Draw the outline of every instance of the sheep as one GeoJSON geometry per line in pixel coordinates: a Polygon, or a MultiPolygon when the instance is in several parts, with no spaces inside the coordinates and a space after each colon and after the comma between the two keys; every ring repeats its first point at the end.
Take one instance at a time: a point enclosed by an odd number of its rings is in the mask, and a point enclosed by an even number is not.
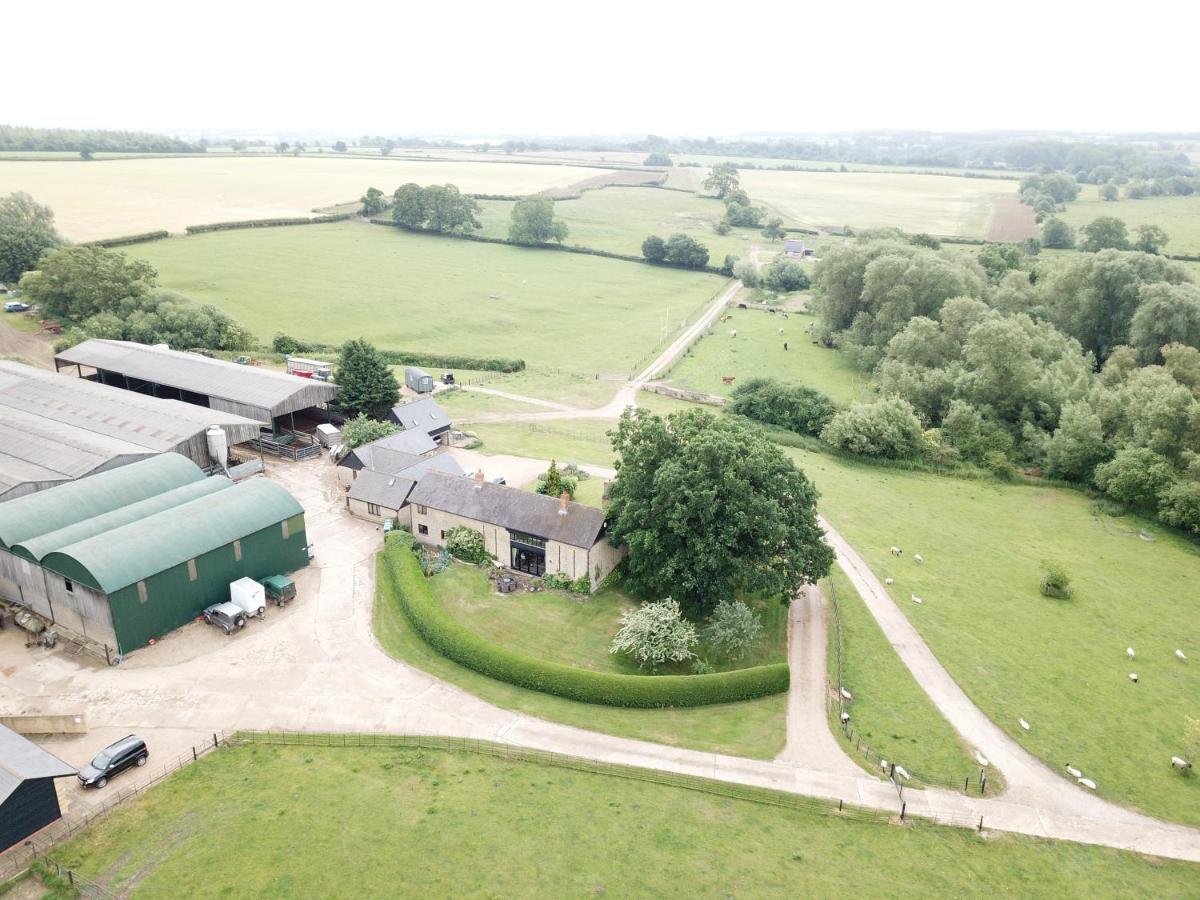
{"type": "Polygon", "coordinates": [[[908,772],[900,765],[896,765],[893,771],[905,780],[910,780],[910,776],[908,772]]]}
{"type": "Polygon", "coordinates": [[[887,579],[886,577],[884,583],[887,585],[893,585],[894,583],[894,578],[888,577],[887,579]]]}
{"type": "Polygon", "coordinates": [[[1184,652],[1180,649],[1175,649],[1175,656],[1182,661],[1186,661],[1187,657],[1184,652]]]}
{"type": "Polygon", "coordinates": [[[984,756],[977,749],[975,756],[976,761],[980,766],[985,768],[989,766],[989,760],[984,756]]]}
{"type": "Polygon", "coordinates": [[[1127,647],[1126,652],[1127,657],[1131,660],[1135,658],[1135,650],[1131,647],[1127,647]]]}
{"type": "Polygon", "coordinates": [[[921,554],[916,553],[913,555],[913,559],[918,565],[923,564],[923,558],[921,554]]]}
{"type": "Polygon", "coordinates": [[[1171,766],[1178,769],[1181,771],[1185,772],[1191,769],[1192,765],[1191,763],[1177,756],[1173,756],[1171,759],[1171,766]]]}
{"type": "Polygon", "coordinates": [[[736,329],[730,331],[730,335],[732,338],[736,338],[737,334],[737,333],[736,329]]]}
{"type": "Polygon", "coordinates": [[[1082,777],[1082,772],[1078,769],[1074,767],[1068,762],[1065,767],[1066,771],[1073,777],[1077,779],[1082,777]]]}
{"type": "Polygon", "coordinates": [[[848,701],[852,701],[853,697],[852,693],[848,690],[843,687],[839,689],[842,698],[848,701]]]}
{"type": "Polygon", "coordinates": [[[778,330],[778,332],[781,336],[784,332],[784,330],[781,326],[778,330]]]}
{"type": "Polygon", "coordinates": [[[923,604],[923,599],[914,594],[910,594],[911,601],[919,605],[923,604]]]}
{"type": "Polygon", "coordinates": [[[882,772],[887,772],[888,768],[888,761],[885,759],[881,759],[879,764],[882,772]]]}
{"type": "Polygon", "coordinates": [[[890,552],[894,557],[898,557],[902,554],[902,550],[899,547],[893,546],[890,548],[890,552]]]}
{"type": "Polygon", "coordinates": [[[850,714],[846,712],[843,712],[840,717],[843,724],[847,723],[850,719],[850,714]]]}
{"type": "Polygon", "coordinates": [[[1023,718],[1019,718],[1019,723],[1022,728],[1027,731],[1030,730],[1030,724],[1023,718]]]}
{"type": "Polygon", "coordinates": [[[1079,784],[1093,791],[1097,789],[1096,783],[1090,779],[1086,778],[1078,778],[1077,781],[1079,784]]]}
{"type": "Polygon", "coordinates": [[[1137,673],[1130,673],[1129,678],[1131,682],[1136,684],[1138,681],[1138,677],[1137,673]]]}

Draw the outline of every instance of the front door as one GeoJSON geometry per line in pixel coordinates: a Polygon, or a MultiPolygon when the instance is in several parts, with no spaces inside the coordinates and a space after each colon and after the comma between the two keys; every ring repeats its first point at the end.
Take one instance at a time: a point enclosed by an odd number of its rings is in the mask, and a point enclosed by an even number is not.
{"type": "Polygon", "coordinates": [[[539,578],[545,572],[545,557],[544,550],[511,546],[511,568],[539,578]]]}

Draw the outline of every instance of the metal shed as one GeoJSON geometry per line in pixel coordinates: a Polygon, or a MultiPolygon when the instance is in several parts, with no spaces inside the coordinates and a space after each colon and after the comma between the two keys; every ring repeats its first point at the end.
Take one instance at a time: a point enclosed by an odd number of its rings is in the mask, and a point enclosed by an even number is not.
{"type": "Polygon", "coordinates": [[[18,844],[61,817],[61,811],[54,779],[76,775],[76,769],[7,727],[0,724],[0,852],[18,844]]]}
{"type": "Polygon", "coordinates": [[[224,361],[167,348],[124,341],[91,339],[56,355],[55,368],[75,365],[80,375],[102,383],[153,396],[171,398],[273,424],[279,417],[326,404],[336,398],[338,386],[311,378],[302,378],[282,372],[224,361]],[[83,368],[93,369],[95,374],[84,376],[83,368]]]}

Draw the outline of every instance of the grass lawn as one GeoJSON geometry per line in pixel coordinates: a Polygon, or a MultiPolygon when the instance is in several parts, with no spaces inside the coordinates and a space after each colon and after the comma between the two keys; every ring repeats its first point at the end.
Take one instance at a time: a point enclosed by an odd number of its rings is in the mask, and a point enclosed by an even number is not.
{"type": "MultiPolygon", "coordinates": [[[[615,367],[602,373],[581,373],[562,368],[541,368],[534,367],[515,373],[491,373],[479,379],[479,383],[488,388],[534,398],[553,401],[582,409],[592,409],[604,406],[613,398],[621,386],[631,375],[630,369],[622,371],[615,367]],[[596,374],[605,374],[605,378],[597,378],[596,374]]],[[[646,338],[647,345],[654,340],[657,334],[646,338]]]]}
{"type": "Polygon", "coordinates": [[[482,699],[508,709],[594,731],[669,745],[769,760],[782,751],[786,738],[786,693],[739,703],[690,708],[650,709],[626,709],[581,703],[529,690],[495,680],[450,661],[429,647],[413,630],[400,606],[379,594],[374,607],[374,631],[381,645],[389,654],[427,672],[459,686],[482,699]]]}
{"type": "Polygon", "coordinates": [[[325,225],[222,232],[166,240],[129,248],[158,269],[162,285],[223,308],[264,341],[283,329],[301,338],[336,343],[365,335],[384,348],[524,358],[531,367],[586,374],[626,372],[659,346],[662,316],[687,317],[704,304],[724,283],[719,277],[574,254],[491,245],[409,233],[354,222],[325,225]]]}
{"type": "Polygon", "coordinates": [[[402,183],[456,183],[465,193],[522,194],[575,184],[605,170],[568,166],[351,157],[330,154],[289,157],[270,155],[117,159],[78,165],[56,160],[17,161],[0,159],[0,195],[23,190],[55,211],[58,230],[71,240],[80,241],[160,230],[182,232],[187,225],[239,220],[310,215],[313,209],[353,201],[374,185],[389,194],[402,183]]]}
{"type": "Polygon", "coordinates": [[[1172,197],[1148,197],[1137,200],[1123,199],[1115,203],[1100,200],[1097,186],[1083,186],[1078,199],[1066,204],[1065,211],[1056,214],[1078,230],[1100,216],[1112,216],[1123,220],[1129,228],[1131,240],[1137,239],[1133,231],[1138,224],[1160,225],[1170,237],[1166,252],[1194,255],[1200,253],[1200,195],[1172,197]]]}
{"type": "Polygon", "coordinates": [[[446,392],[440,392],[434,397],[454,422],[474,415],[500,413],[535,413],[543,410],[543,407],[493,395],[464,390],[455,390],[446,392]]]}
{"type": "Polygon", "coordinates": [[[729,310],[730,321],[714,323],[713,333],[702,337],[670,370],[666,383],[672,386],[727,397],[737,384],[753,377],[768,376],[809,386],[825,393],[840,404],[847,404],[866,395],[866,378],[838,351],[813,344],[807,330],[816,320],[811,316],[793,312],[785,320],[780,313],[772,314],[757,310],[729,310]],[[735,376],[734,385],[724,385],[723,376],[735,376]],[[782,348],[786,340],[788,351],[782,348]]]}
{"type": "MultiPolygon", "coordinates": [[[[455,620],[466,628],[514,650],[542,659],[597,671],[636,675],[643,671],[628,658],[611,654],[608,649],[618,630],[621,613],[638,606],[638,600],[619,588],[606,587],[587,599],[556,591],[502,595],[495,593],[483,570],[457,563],[429,582],[435,597],[455,620]]],[[[776,602],[758,602],[754,604],[764,625],[763,635],[745,658],[731,662],[720,659],[703,641],[696,647],[696,655],[711,662],[716,672],[787,661],[786,608],[776,602]]],[[[692,666],[688,663],[661,667],[664,674],[688,674],[692,666]]]]}
{"type": "Polygon", "coordinates": [[[992,201],[996,195],[1016,193],[1018,181],[965,178],[933,175],[858,172],[840,173],[743,170],[740,174],[741,185],[755,200],[773,206],[787,219],[803,225],[829,227],[849,226],[855,229],[885,226],[898,227],[907,231],[973,237],[985,237],[992,217],[992,201]]]}
{"type": "Polygon", "coordinates": [[[612,467],[615,457],[607,432],[616,426],[615,420],[601,419],[571,419],[541,423],[489,423],[473,424],[469,428],[483,443],[481,451],[490,454],[504,454],[544,459],[556,459],[560,465],[571,462],[612,467]]]}
{"type": "Polygon", "coordinates": [[[119,896],[526,897],[614,896],[699,897],[829,896],[851,892],[864,896],[900,896],[919,884],[921,896],[1124,897],[1194,897],[1200,867],[1098,848],[1003,835],[984,839],[972,832],[913,822],[906,827],[850,820],[622,778],[459,752],[386,748],[337,748],[248,745],[220,751],[187,768],[55,851],[52,857],[119,896]]]}
{"type": "MultiPolygon", "coordinates": [[[[761,228],[735,228],[725,237],[714,233],[712,225],[724,217],[725,206],[714,197],[703,197],[683,192],[639,187],[611,187],[584,192],[578,199],[558,200],[555,205],[556,216],[568,225],[569,231],[566,243],[640,256],[642,243],[648,235],[657,234],[664,239],[677,232],[685,233],[703,243],[710,251],[710,263],[720,266],[728,253],[745,259],[751,246],[773,247],[761,234],[761,228]]],[[[512,201],[483,201],[480,219],[484,226],[483,234],[506,237],[508,233],[512,201]]]]}
{"type": "MultiPolygon", "coordinates": [[[[580,503],[598,508],[603,508],[603,494],[607,480],[593,476],[577,481],[574,501],[580,503]]],[[[534,492],[536,485],[536,480],[520,486],[524,490],[534,492]]]]}
{"type": "Polygon", "coordinates": [[[962,785],[962,779],[978,772],[970,752],[901,661],[846,576],[837,566],[822,586],[830,603],[828,667],[830,684],[838,685],[837,635],[832,607],[835,600],[840,613],[843,685],[853,693],[853,701],[848,704],[854,740],[848,739],[835,714],[831,713],[830,728],[852,758],[877,775],[880,758],[899,763],[919,780],[923,777],[933,783],[962,785]],[[858,749],[859,738],[876,752],[871,756],[858,749]]]}
{"type": "Polygon", "coordinates": [[[1069,760],[1097,783],[1102,796],[1168,819],[1200,825],[1200,778],[1182,778],[1169,764],[1171,756],[1183,755],[1184,717],[1200,711],[1200,632],[1196,628],[1195,586],[1200,575],[1200,557],[1194,544],[1135,516],[1113,518],[1096,511],[1085,494],[1065,489],[958,479],[858,464],[800,450],[786,450],[821,490],[820,509],[882,578],[894,577],[893,595],[949,672],[990,718],[1057,771],[1069,760]],[[1042,560],[1061,561],[1072,578],[1076,596],[1068,602],[1044,598],[1038,590],[1042,560]],[[899,560],[888,553],[892,544],[906,551],[899,560]],[[1174,658],[1177,647],[1190,657],[1186,663],[1174,658]],[[1153,542],[1138,538],[1141,528],[1155,536],[1153,542]],[[920,607],[908,601],[912,593],[925,599],[920,607]],[[1132,663],[1124,653],[1131,645],[1138,655],[1132,663]],[[1028,733],[1018,725],[1019,717],[1033,725],[1028,733]],[[914,564],[912,554],[920,552],[925,565],[914,564]],[[1128,673],[1137,671],[1141,681],[1131,684],[1128,673]]]}

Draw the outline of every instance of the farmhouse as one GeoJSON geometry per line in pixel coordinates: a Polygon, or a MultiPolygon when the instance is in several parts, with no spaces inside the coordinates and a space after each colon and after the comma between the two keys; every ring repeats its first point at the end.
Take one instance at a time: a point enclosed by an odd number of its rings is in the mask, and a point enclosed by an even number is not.
{"type": "Polygon", "coordinates": [[[338,472],[340,481],[344,484],[349,483],[347,506],[351,513],[370,520],[399,519],[412,489],[425,473],[435,471],[462,477],[464,473],[453,457],[443,454],[425,457],[394,451],[384,450],[367,457],[372,467],[361,467],[340,466],[338,472]]]}
{"type": "Polygon", "coordinates": [[[54,779],[75,776],[76,769],[5,726],[0,725],[0,852],[18,844],[61,817],[62,813],[54,779]]]}
{"type": "Polygon", "coordinates": [[[126,341],[91,339],[56,355],[55,368],[75,365],[80,377],[152,396],[176,399],[211,409],[231,413],[271,425],[275,433],[287,428],[295,432],[295,414],[320,410],[337,396],[337,386],[311,377],[298,377],[281,372],[214,359],[195,354],[126,341]]]}
{"type": "Polygon", "coordinates": [[[230,446],[257,437],[260,423],[233,413],[200,409],[192,404],[134,394],[89,381],[65,377],[14,362],[0,361],[0,501],[5,501],[164,453],[178,453],[203,467],[212,465],[205,431],[213,424],[221,428],[230,446]]]}
{"type": "Polygon", "coordinates": [[[242,577],[260,578],[293,571],[306,565],[309,558],[303,508],[284,488],[261,477],[235,484],[222,476],[207,477],[195,464],[176,454],[158,456],[0,505],[0,596],[30,609],[57,626],[124,654],[192,620],[205,607],[228,597],[228,583],[242,577]]]}
{"type": "Polygon", "coordinates": [[[607,524],[603,510],[484,481],[481,471],[472,480],[431,471],[419,480],[408,496],[412,532],[419,542],[442,546],[449,531],[456,526],[467,526],[483,533],[486,549],[505,566],[535,576],[558,572],[572,579],[588,576],[593,589],[610,573],[625,553],[605,540],[607,524]]]}
{"type": "Polygon", "coordinates": [[[395,475],[424,458],[431,457],[438,445],[423,431],[412,431],[393,434],[350,450],[338,461],[339,479],[343,486],[348,485],[358,470],[369,469],[395,475]]]}
{"type": "Polygon", "coordinates": [[[386,419],[398,425],[407,432],[424,432],[439,445],[448,445],[451,428],[451,420],[445,411],[432,398],[424,398],[402,405],[393,407],[386,419]]]}

